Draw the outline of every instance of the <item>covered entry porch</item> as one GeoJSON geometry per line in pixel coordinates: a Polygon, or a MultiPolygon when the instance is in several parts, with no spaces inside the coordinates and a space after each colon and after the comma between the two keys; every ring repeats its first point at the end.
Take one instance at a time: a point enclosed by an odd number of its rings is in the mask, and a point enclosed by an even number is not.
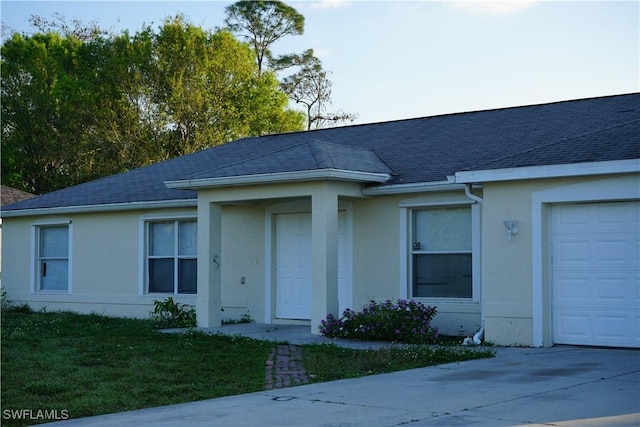
{"type": "MultiPolygon", "coordinates": [[[[349,201],[363,197],[362,186],[387,182],[394,173],[374,152],[366,148],[345,146],[317,140],[312,140],[281,147],[266,156],[247,157],[238,162],[231,161],[228,165],[176,181],[164,182],[168,188],[196,190],[198,194],[198,250],[196,314],[198,327],[216,327],[221,325],[224,293],[233,297],[233,282],[245,283],[244,270],[256,273],[244,296],[265,323],[271,323],[284,313],[290,322],[298,316],[311,323],[311,333],[318,333],[317,327],[327,314],[339,315],[339,210],[349,212],[349,201]],[[284,227],[287,219],[293,227],[289,232],[275,233],[277,226],[284,227]],[[310,251],[296,250],[295,245],[307,246],[310,240],[310,251]],[[251,212],[234,212],[233,207],[244,207],[251,212]],[[276,216],[288,214],[307,214],[296,217],[276,216]],[[278,267],[289,270],[284,274],[276,272],[278,267]],[[286,263],[281,262],[288,254],[292,255],[286,263]],[[262,268],[262,280],[257,273],[262,268]],[[283,304],[288,297],[290,304],[283,304]]],[[[345,283],[344,290],[351,286],[345,283]]]]}
{"type": "Polygon", "coordinates": [[[310,333],[318,333],[318,324],[330,313],[336,315],[350,305],[353,293],[351,272],[353,200],[362,197],[361,183],[338,180],[317,181],[198,189],[198,239],[197,296],[196,311],[198,327],[208,328],[220,326],[225,314],[222,310],[228,301],[237,300],[233,290],[241,284],[247,286],[247,307],[262,307],[254,310],[256,322],[310,324],[310,333]],[[244,272],[250,270],[257,272],[253,277],[246,277],[244,272]]]}

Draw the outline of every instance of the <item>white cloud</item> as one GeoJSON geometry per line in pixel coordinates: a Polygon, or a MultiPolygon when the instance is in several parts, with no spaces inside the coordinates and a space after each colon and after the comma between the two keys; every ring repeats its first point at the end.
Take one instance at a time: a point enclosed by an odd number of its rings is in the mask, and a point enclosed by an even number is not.
{"type": "Polygon", "coordinates": [[[327,49],[317,48],[316,50],[314,47],[314,54],[317,58],[321,59],[326,58],[331,55],[331,51],[327,49]]]}
{"type": "Polygon", "coordinates": [[[335,9],[343,7],[349,4],[349,0],[321,0],[319,1],[315,1],[311,3],[311,7],[315,9],[328,9],[330,8],[335,9]]]}
{"type": "Polygon", "coordinates": [[[536,0],[452,0],[448,0],[450,7],[457,11],[462,11],[479,15],[511,15],[519,13],[536,3],[536,0]]]}

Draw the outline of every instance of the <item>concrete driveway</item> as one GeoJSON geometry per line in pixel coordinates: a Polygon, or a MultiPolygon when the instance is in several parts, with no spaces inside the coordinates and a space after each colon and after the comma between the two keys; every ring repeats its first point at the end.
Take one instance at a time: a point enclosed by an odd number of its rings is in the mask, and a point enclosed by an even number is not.
{"type": "Polygon", "coordinates": [[[293,387],[189,403],[67,421],[51,425],[72,426],[333,426],[507,426],[530,425],[575,426],[640,426],[640,350],[610,349],[559,346],[545,349],[517,348],[497,348],[497,358],[470,361],[352,379],[293,387]]]}

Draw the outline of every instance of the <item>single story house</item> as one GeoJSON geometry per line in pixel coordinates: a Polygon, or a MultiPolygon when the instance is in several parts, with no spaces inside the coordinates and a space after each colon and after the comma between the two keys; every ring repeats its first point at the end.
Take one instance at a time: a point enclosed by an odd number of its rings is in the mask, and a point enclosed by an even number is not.
{"type": "Polygon", "coordinates": [[[503,345],[544,346],[559,344],[640,347],[640,93],[628,94],[248,138],[69,188],[3,207],[3,284],[9,299],[39,308],[147,318],[155,300],[171,297],[195,306],[199,327],[219,326],[222,318],[237,318],[247,313],[258,322],[308,324],[314,334],[327,313],[339,314],[347,307],[359,309],[373,299],[413,299],[438,308],[434,323],[442,332],[470,334],[484,326],[486,340],[503,345]]]}

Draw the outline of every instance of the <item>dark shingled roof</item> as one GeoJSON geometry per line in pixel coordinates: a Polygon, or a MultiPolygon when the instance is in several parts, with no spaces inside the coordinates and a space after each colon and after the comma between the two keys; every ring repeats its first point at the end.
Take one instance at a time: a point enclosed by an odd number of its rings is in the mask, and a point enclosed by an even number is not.
{"type": "Polygon", "coordinates": [[[166,188],[165,182],[185,179],[216,178],[308,170],[339,169],[390,174],[392,178],[383,185],[444,181],[459,171],[466,171],[632,159],[640,158],[640,93],[635,93],[545,104],[429,117],[242,139],[185,156],[61,190],[3,208],[9,210],[171,200],[196,199],[195,191],[166,188]]]}
{"type": "Polygon", "coordinates": [[[310,170],[333,169],[388,174],[394,173],[371,149],[330,143],[317,140],[310,141],[297,141],[292,145],[284,146],[274,151],[265,153],[258,153],[254,157],[185,177],[185,179],[198,179],[292,172],[310,170]]]}

